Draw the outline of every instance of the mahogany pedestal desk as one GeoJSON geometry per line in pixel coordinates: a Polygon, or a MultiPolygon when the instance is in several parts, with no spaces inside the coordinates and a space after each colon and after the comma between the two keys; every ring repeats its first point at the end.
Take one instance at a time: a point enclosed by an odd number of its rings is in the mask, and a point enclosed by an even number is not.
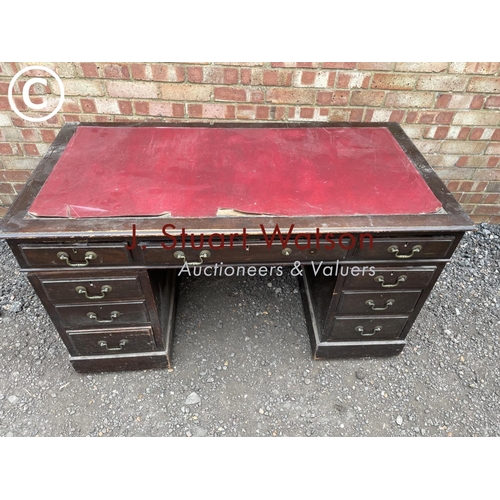
{"type": "Polygon", "coordinates": [[[80,372],[170,367],[176,298],[176,278],[181,268],[214,269],[256,274],[257,267],[295,270],[300,282],[309,336],[314,358],[393,355],[401,352],[415,318],[465,231],[474,229],[473,224],[397,123],[368,124],[131,124],[66,124],[2,222],[1,231],[46,308],[70,354],[71,364],[80,372]]]}

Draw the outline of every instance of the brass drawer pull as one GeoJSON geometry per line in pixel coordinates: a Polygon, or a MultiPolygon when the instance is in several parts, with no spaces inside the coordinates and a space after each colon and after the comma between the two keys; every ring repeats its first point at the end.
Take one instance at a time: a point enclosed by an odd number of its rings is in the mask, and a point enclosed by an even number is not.
{"type": "Polygon", "coordinates": [[[363,336],[372,336],[381,331],[382,329],[382,327],[380,326],[376,326],[372,332],[364,332],[364,328],[361,326],[359,326],[355,328],[355,331],[359,333],[363,336]]]}
{"type": "Polygon", "coordinates": [[[114,319],[118,318],[121,314],[120,312],[116,311],[112,311],[110,314],[110,319],[104,320],[99,320],[96,313],[92,312],[88,312],[87,315],[88,318],[93,319],[97,322],[100,323],[109,323],[113,322],[114,319]]]}
{"type": "Polygon", "coordinates": [[[390,299],[386,301],[386,303],[385,307],[378,307],[380,308],[375,307],[375,304],[373,300],[367,300],[365,303],[366,305],[371,307],[373,311],[381,311],[385,310],[390,306],[392,306],[395,302],[395,300],[394,299],[390,299]]]}
{"type": "Polygon", "coordinates": [[[75,267],[85,267],[89,265],[89,261],[92,260],[96,259],[97,257],[96,253],[92,251],[89,251],[85,253],[85,263],[78,263],[70,262],[70,259],[68,253],[64,252],[57,252],[57,258],[61,259],[59,260],[64,260],[68,266],[75,267]]]}
{"type": "Polygon", "coordinates": [[[128,340],[124,339],[119,342],[119,347],[115,347],[111,348],[109,346],[108,348],[107,341],[102,340],[97,342],[100,347],[104,347],[109,351],[118,351],[122,350],[124,346],[128,343],[128,340]]]}
{"type": "Polygon", "coordinates": [[[101,288],[101,295],[99,295],[89,296],[86,288],[82,286],[76,286],[75,291],[79,294],[85,294],[85,298],[92,300],[101,299],[105,298],[105,294],[110,292],[112,291],[112,287],[108,285],[103,285],[101,288]]]}
{"type": "Polygon", "coordinates": [[[419,252],[423,249],[421,245],[417,245],[413,246],[412,251],[410,254],[399,254],[399,249],[397,245],[392,245],[388,247],[387,251],[390,253],[394,253],[396,257],[396,258],[403,259],[408,259],[414,256],[414,254],[419,252]]]}
{"type": "Polygon", "coordinates": [[[377,276],[373,279],[377,282],[381,283],[381,286],[385,288],[393,288],[397,287],[400,283],[406,281],[407,277],[406,275],[402,275],[400,276],[399,276],[396,283],[394,284],[384,284],[384,277],[382,276],[377,276]]]}
{"type": "Polygon", "coordinates": [[[196,262],[187,262],[185,254],[181,251],[177,251],[173,254],[176,259],[183,259],[184,263],[188,265],[189,266],[195,266],[202,265],[203,263],[203,259],[208,258],[212,255],[211,254],[210,251],[206,250],[202,250],[199,255],[200,261],[196,262]]]}

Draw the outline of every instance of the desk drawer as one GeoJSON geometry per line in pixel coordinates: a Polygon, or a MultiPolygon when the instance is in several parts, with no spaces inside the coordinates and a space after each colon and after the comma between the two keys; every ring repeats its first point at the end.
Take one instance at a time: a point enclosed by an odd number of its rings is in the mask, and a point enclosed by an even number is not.
{"type": "Polygon", "coordinates": [[[378,267],[374,266],[373,272],[365,272],[364,275],[353,276],[351,272],[346,279],[345,288],[354,289],[368,289],[379,290],[419,288],[422,289],[428,285],[437,269],[435,266],[409,267],[378,267]]]}
{"type": "Polygon", "coordinates": [[[130,302],[102,303],[78,305],[56,305],[55,308],[60,318],[62,326],[66,328],[108,328],[116,326],[126,326],[142,324],[146,324],[150,322],[150,318],[145,303],[141,301],[130,302]]]}
{"type": "Polygon", "coordinates": [[[299,248],[291,241],[284,249],[281,243],[277,244],[272,244],[270,248],[262,241],[248,242],[246,247],[234,244],[233,248],[211,249],[207,244],[200,250],[189,247],[170,250],[164,249],[159,242],[143,242],[139,243],[145,265],[157,265],[182,266],[185,261],[202,263],[208,265],[213,265],[217,263],[231,264],[280,263],[292,263],[296,261],[334,261],[344,259],[348,251],[343,249],[337,243],[333,249],[326,248],[324,241],[317,250],[313,242],[310,249],[299,248]]]}
{"type": "Polygon", "coordinates": [[[361,292],[342,292],[337,312],[339,314],[362,314],[377,315],[400,314],[408,314],[412,312],[421,294],[421,290],[407,290],[409,291],[389,292],[377,292],[373,291],[361,292]]]}
{"type": "Polygon", "coordinates": [[[22,244],[20,249],[29,268],[45,268],[49,267],[56,268],[77,269],[110,266],[119,266],[130,265],[132,262],[130,252],[125,248],[125,244],[98,244],[77,246],[67,245],[49,245],[51,246],[22,244]]]}
{"type": "Polygon", "coordinates": [[[338,341],[356,340],[363,341],[390,339],[395,339],[399,338],[408,320],[408,317],[364,317],[356,318],[335,318],[333,327],[330,333],[322,340],[331,342],[338,341]]]}
{"type": "Polygon", "coordinates": [[[407,262],[411,260],[430,259],[444,259],[451,256],[450,249],[455,238],[452,236],[434,236],[436,237],[380,238],[373,238],[373,244],[371,249],[366,239],[363,248],[360,248],[359,243],[355,250],[354,255],[358,260],[390,260],[402,262],[407,262]]]}
{"type": "Polygon", "coordinates": [[[84,330],[68,331],[68,335],[76,353],[83,356],[96,355],[124,354],[128,353],[153,351],[156,348],[151,328],[146,327],[144,328],[133,328],[94,330],[84,330]]]}
{"type": "Polygon", "coordinates": [[[49,299],[55,302],[67,302],[72,301],[84,303],[94,303],[112,300],[121,299],[142,298],[143,292],[138,276],[128,276],[126,277],[113,277],[109,278],[97,277],[88,277],[68,280],[66,279],[39,279],[49,299]]]}

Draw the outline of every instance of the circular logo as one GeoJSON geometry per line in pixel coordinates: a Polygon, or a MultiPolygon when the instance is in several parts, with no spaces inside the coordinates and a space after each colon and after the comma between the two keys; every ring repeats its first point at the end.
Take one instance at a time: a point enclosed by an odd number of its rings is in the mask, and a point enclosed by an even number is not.
{"type": "MultiPolygon", "coordinates": [[[[27,121],[36,122],[46,121],[55,115],[61,108],[64,101],[64,87],[62,82],[58,75],[51,69],[41,66],[28,66],[19,71],[13,78],[9,85],[8,92],[8,99],[12,109],[18,116],[27,121]],[[40,117],[30,117],[22,113],[17,107],[12,96],[12,93],[14,85],[20,76],[31,70],[40,70],[48,73],[55,78],[58,84],[60,91],[59,101],[55,109],[48,115],[40,117]]],[[[30,88],[37,83],[47,86],[47,79],[38,77],[36,78],[31,78],[25,82],[22,94],[23,101],[30,109],[37,110],[41,110],[47,106],[46,102],[37,104],[32,102],[29,93],[30,88]]]]}

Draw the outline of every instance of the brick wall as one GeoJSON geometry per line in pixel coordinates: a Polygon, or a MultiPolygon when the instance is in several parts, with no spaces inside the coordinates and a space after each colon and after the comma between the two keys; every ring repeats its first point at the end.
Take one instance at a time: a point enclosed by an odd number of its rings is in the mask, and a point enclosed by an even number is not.
{"type": "MultiPolygon", "coordinates": [[[[33,63],[0,63],[0,215],[4,214],[61,127],[65,122],[174,121],[265,121],[288,122],[313,121],[399,122],[452,192],[476,222],[500,223],[500,63],[180,63],[164,64],[146,63],[35,63],[54,70],[63,80],[66,96],[62,110],[48,121],[35,123],[22,120],[11,110],[7,97],[8,85],[18,70],[33,63]]],[[[21,98],[22,77],[13,90],[19,110],[27,110],[21,98]]],[[[54,92],[36,84],[31,91],[42,94],[54,92]]],[[[41,102],[42,97],[34,95],[32,102],[41,102]]],[[[55,94],[48,99],[56,100],[55,94]]]]}

